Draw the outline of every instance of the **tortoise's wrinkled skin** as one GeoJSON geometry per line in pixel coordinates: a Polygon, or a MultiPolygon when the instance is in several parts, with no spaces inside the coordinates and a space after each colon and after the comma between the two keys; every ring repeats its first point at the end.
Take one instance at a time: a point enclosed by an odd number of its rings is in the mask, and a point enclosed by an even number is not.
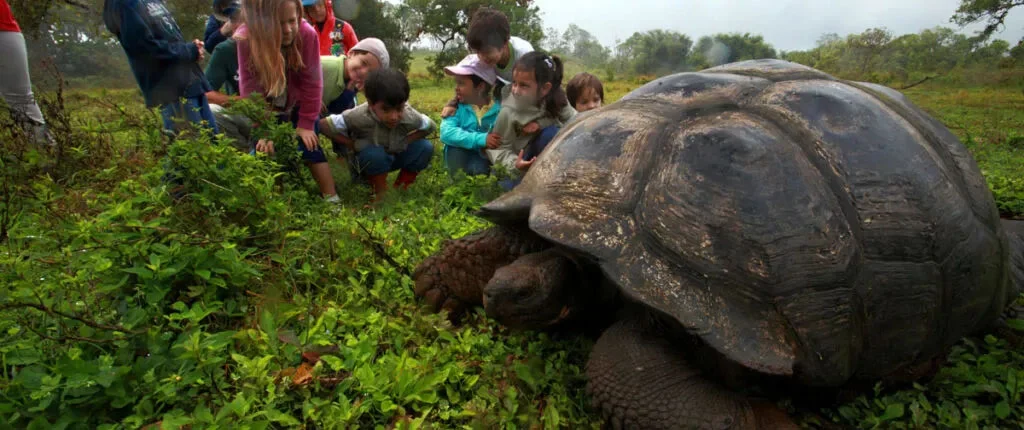
{"type": "MultiPolygon", "coordinates": [[[[853,380],[875,380],[905,373],[937,357],[963,336],[991,328],[1019,292],[1024,271],[1020,225],[1000,221],[994,201],[973,158],[950,131],[893,90],[873,84],[842,81],[814,69],[778,60],[758,60],[668,76],[645,85],[613,104],[578,116],[552,141],[517,188],[483,207],[480,214],[500,226],[519,226],[578,264],[566,271],[592,270],[604,276],[634,309],[655,314],[685,335],[672,337],[626,317],[609,329],[595,347],[589,368],[590,390],[612,424],[627,427],[761,428],[781,425],[753,412],[759,407],[714,381],[721,374],[701,367],[693,348],[682,347],[686,337],[740,368],[814,387],[839,387],[853,380]],[[627,371],[633,363],[646,360],[655,368],[627,371]],[[652,384],[628,385],[649,376],[667,388],[652,384]]],[[[550,290],[586,291],[588,283],[565,286],[567,276],[540,277],[527,288],[545,290],[545,297],[565,297],[550,290]]],[[[436,290],[443,281],[417,279],[417,291],[436,290]]],[[[488,314],[500,317],[502,307],[514,303],[491,301],[488,314]]],[[[488,278],[498,265],[475,277],[488,278]]],[[[501,260],[507,264],[528,253],[501,260]]]]}

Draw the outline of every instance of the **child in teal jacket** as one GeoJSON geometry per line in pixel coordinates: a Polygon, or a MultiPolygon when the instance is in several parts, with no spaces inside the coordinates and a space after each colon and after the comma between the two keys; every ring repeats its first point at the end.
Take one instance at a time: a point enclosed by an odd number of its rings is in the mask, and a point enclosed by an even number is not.
{"type": "Polygon", "coordinates": [[[483,64],[474,53],[463,59],[458,65],[445,68],[446,72],[455,79],[457,96],[459,101],[455,114],[442,120],[440,128],[440,138],[444,146],[444,163],[450,175],[454,175],[461,170],[470,175],[487,175],[490,171],[490,163],[483,151],[487,148],[493,149],[498,147],[501,142],[500,136],[490,132],[500,110],[500,100],[494,96],[494,104],[484,116],[478,120],[474,106],[484,107],[491,102],[491,92],[496,79],[494,69],[483,64]]]}

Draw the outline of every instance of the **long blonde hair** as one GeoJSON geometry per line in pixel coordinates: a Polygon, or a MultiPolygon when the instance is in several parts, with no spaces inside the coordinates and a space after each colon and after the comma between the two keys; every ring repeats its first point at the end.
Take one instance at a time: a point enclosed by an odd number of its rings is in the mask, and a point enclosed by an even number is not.
{"type": "Polygon", "coordinates": [[[301,31],[304,15],[300,0],[244,0],[244,17],[246,25],[246,34],[236,36],[238,40],[247,39],[249,43],[249,64],[245,65],[255,72],[258,80],[268,97],[276,97],[284,93],[287,85],[285,64],[290,70],[301,70],[304,66],[301,54],[301,31]],[[294,5],[300,23],[290,47],[282,47],[282,34],[281,15],[289,4],[294,5]]]}

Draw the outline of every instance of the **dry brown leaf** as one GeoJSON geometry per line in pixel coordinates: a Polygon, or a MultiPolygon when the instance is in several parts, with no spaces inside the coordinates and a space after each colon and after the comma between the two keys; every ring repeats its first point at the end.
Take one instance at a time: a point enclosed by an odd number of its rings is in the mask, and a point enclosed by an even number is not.
{"type": "Polygon", "coordinates": [[[292,380],[293,384],[298,385],[305,385],[309,383],[313,380],[312,373],[313,366],[308,363],[302,363],[295,371],[294,375],[292,375],[292,380]]]}

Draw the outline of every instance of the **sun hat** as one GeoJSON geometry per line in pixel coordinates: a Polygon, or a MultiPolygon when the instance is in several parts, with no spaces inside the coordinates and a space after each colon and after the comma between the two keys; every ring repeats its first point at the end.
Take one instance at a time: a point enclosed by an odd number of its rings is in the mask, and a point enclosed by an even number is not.
{"type": "Polygon", "coordinates": [[[494,85],[497,77],[495,69],[479,60],[478,54],[469,54],[460,61],[457,65],[445,67],[445,71],[451,75],[462,75],[460,76],[474,75],[479,77],[490,85],[494,85]]]}

